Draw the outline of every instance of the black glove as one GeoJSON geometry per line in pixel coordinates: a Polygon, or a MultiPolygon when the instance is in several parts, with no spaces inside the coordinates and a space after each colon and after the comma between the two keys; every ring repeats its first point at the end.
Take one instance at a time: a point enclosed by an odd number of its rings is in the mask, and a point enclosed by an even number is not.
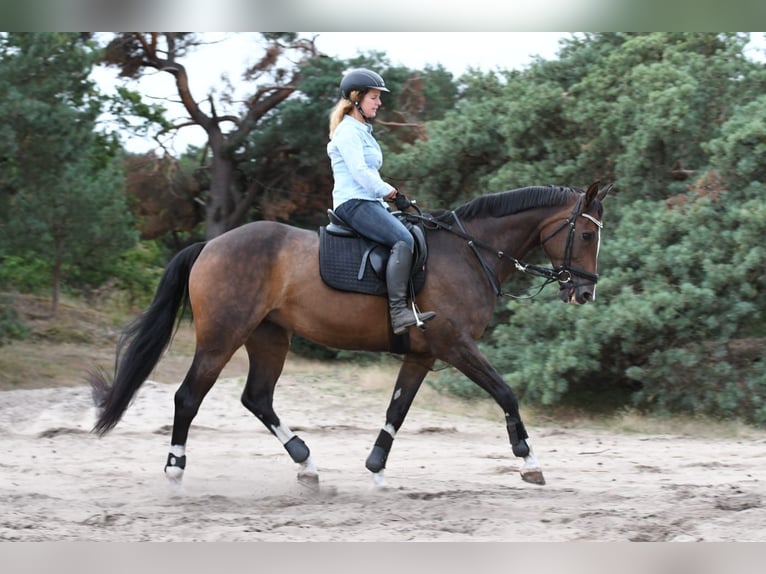
{"type": "Polygon", "coordinates": [[[406,211],[411,205],[411,203],[403,193],[397,192],[394,199],[394,203],[397,210],[402,211],[406,211]]]}

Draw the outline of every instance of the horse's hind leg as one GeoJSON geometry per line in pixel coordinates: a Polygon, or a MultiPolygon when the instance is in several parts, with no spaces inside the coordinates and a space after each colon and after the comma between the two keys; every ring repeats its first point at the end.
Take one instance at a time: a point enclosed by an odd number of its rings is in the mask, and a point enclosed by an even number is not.
{"type": "Polygon", "coordinates": [[[407,355],[399,372],[396,383],[386,414],[386,423],[379,433],[378,437],[365,465],[373,474],[373,485],[379,487],[385,484],[383,473],[391,447],[396,433],[402,425],[422,382],[435,362],[435,358],[411,355],[407,355]]]}
{"type": "Polygon", "coordinates": [[[259,326],[246,343],[250,364],[247,381],[242,396],[242,404],[255,415],[282,444],[294,462],[300,465],[298,480],[303,484],[314,485],[318,484],[318,473],[308,447],[286,424],[279,419],[273,408],[274,390],[284,365],[292,334],[288,331],[272,323],[264,322],[259,326]]]}
{"type": "Polygon", "coordinates": [[[180,483],[186,466],[186,445],[191,424],[198,411],[204,398],[216,381],[221,371],[232,355],[233,351],[221,352],[206,351],[198,344],[191,366],[184,380],[174,396],[175,409],[170,451],[166,462],[165,471],[167,478],[176,483],[180,483]]]}

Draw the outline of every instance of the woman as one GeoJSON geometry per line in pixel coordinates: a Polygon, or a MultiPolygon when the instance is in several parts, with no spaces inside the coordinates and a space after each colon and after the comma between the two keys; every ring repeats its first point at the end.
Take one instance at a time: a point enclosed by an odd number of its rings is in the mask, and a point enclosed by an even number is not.
{"type": "Polygon", "coordinates": [[[414,240],[407,228],[387,208],[383,200],[394,201],[398,190],[382,179],[378,171],[382,164],[382,152],[372,133],[372,123],[381,104],[381,92],[389,92],[381,76],[370,70],[361,68],[352,70],[344,75],[340,84],[341,97],[330,116],[330,140],[327,146],[334,178],[333,208],[337,215],[361,235],[392,248],[386,271],[386,279],[392,328],[395,334],[402,335],[409,327],[436,317],[434,312],[418,313],[407,307],[407,289],[413,260],[414,240]]]}

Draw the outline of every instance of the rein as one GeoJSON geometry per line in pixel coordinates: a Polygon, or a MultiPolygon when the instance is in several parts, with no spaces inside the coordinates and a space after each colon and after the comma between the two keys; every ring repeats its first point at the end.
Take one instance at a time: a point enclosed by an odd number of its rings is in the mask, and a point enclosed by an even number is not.
{"type": "Polygon", "coordinates": [[[450,213],[457,227],[431,217],[422,215],[407,214],[408,217],[422,221],[424,225],[429,224],[434,228],[444,230],[465,239],[481,265],[497,297],[505,296],[517,299],[530,299],[536,296],[549,284],[557,281],[561,284],[573,283],[573,276],[580,277],[591,283],[596,284],[599,275],[580,269],[571,267],[571,257],[574,239],[575,227],[575,222],[578,215],[585,217],[602,229],[604,224],[589,214],[578,213],[584,196],[581,194],[568,218],[564,221],[550,234],[540,242],[541,246],[558,234],[568,225],[569,231],[563,264],[554,268],[543,267],[531,264],[527,264],[483,241],[479,240],[468,234],[454,209],[450,213]],[[505,258],[512,262],[516,270],[536,276],[546,279],[533,295],[521,296],[514,295],[503,291],[493,271],[479,249],[491,252],[499,259],[505,258]]]}

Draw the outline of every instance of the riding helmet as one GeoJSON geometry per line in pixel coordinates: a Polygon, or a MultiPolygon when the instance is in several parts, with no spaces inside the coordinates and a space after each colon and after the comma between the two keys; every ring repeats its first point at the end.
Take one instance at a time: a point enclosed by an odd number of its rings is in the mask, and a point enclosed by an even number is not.
{"type": "Polygon", "coordinates": [[[343,98],[350,99],[350,92],[357,91],[365,92],[370,89],[377,89],[385,92],[389,92],[382,77],[375,72],[365,68],[358,68],[349,71],[343,77],[340,84],[340,91],[343,98]]]}

